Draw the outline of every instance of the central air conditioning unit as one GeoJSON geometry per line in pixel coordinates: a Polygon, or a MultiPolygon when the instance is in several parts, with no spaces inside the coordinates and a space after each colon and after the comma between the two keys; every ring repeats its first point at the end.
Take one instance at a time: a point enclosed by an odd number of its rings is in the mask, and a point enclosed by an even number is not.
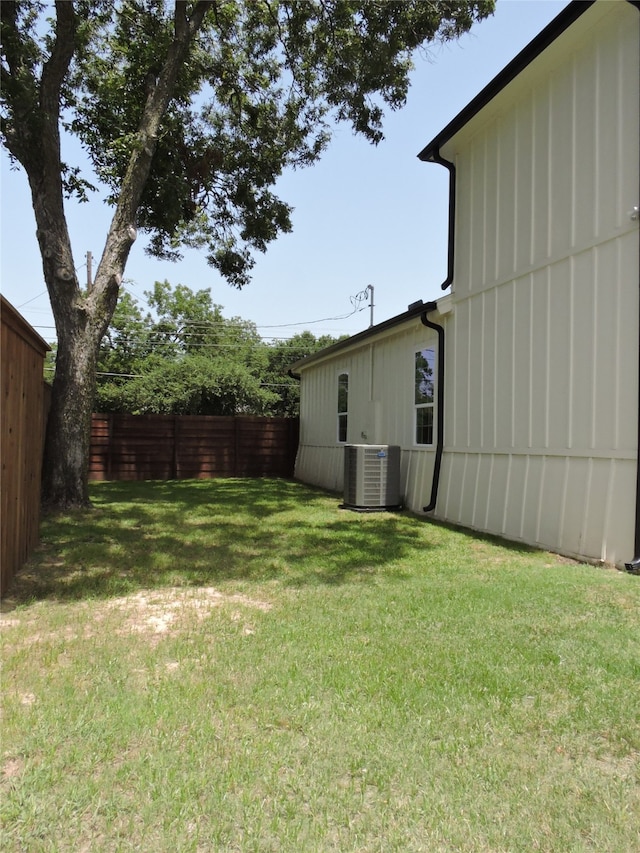
{"type": "Polygon", "coordinates": [[[401,448],[395,445],[346,445],[344,459],[344,508],[365,511],[401,508],[400,487],[400,470],[401,448]]]}

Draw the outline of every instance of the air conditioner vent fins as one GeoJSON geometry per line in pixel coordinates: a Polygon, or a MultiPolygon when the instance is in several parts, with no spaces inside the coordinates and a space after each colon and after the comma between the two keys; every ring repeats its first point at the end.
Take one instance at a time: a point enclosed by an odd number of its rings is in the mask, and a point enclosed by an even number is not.
{"type": "Polygon", "coordinates": [[[400,507],[400,468],[401,448],[395,445],[346,445],[344,460],[344,507],[349,509],[370,510],[396,509],[400,507]]]}

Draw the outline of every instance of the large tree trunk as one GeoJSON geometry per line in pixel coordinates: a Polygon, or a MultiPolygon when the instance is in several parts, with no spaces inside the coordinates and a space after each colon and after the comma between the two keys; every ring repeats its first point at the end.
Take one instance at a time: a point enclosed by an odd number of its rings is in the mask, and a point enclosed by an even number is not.
{"type": "Polygon", "coordinates": [[[92,293],[81,290],[74,270],[70,244],[63,213],[58,209],[55,215],[51,215],[51,206],[45,202],[56,192],[32,192],[45,278],[51,298],[58,336],[55,374],[45,442],[42,487],[42,499],[45,506],[63,508],[88,505],[88,473],[91,422],[96,380],[95,369],[99,343],[112,315],[117,299],[118,287],[115,279],[111,287],[108,308],[105,298],[97,303],[92,293]]]}
{"type": "MultiPolygon", "coordinates": [[[[71,298],[57,298],[54,311],[58,336],[55,375],[45,443],[42,484],[42,502],[45,507],[60,508],[81,507],[89,505],[88,480],[90,455],[91,423],[96,387],[96,362],[100,342],[107,329],[117,302],[119,287],[126,258],[132,239],[129,234],[119,240],[113,239],[125,248],[125,258],[107,265],[104,259],[92,289],[83,294],[76,281],[71,287],[71,298]]],[[[61,283],[48,280],[50,294],[61,283]]],[[[45,274],[49,271],[45,262],[45,274]]]]}
{"type": "Polygon", "coordinates": [[[43,470],[42,489],[43,505],[61,508],[89,505],[88,486],[91,420],[95,390],[95,345],[91,335],[76,332],[60,334],[58,347],[51,407],[48,418],[43,470]]]}
{"type": "Polygon", "coordinates": [[[72,0],[56,0],[55,38],[39,79],[34,74],[28,41],[22,41],[17,29],[17,3],[5,2],[2,7],[2,21],[9,39],[3,46],[10,72],[4,76],[7,99],[12,102],[13,114],[20,119],[6,126],[5,145],[25,169],[29,181],[44,274],[58,333],[56,369],[45,444],[42,497],[44,505],[60,508],[87,506],[91,419],[96,385],[95,368],[98,348],[116,307],[120,284],[131,246],[136,237],[136,215],[151,168],[161,121],[173,94],[179,71],[188,54],[190,44],[211,4],[208,0],[200,0],[191,7],[183,0],[176,0],[174,12],[175,38],[169,46],[156,83],[148,95],[104,250],[93,285],[84,292],[76,275],[64,208],[59,122],[62,89],[75,51],[78,21],[72,0]]]}

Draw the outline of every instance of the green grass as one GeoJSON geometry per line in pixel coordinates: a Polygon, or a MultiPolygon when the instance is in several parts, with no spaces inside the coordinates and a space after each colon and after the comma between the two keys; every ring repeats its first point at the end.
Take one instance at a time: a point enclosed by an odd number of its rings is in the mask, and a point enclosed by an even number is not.
{"type": "Polygon", "coordinates": [[[41,548],[13,585],[2,616],[3,710],[0,849],[10,851],[269,851],[362,853],[428,851],[634,851],[640,848],[640,579],[622,573],[581,565],[546,553],[473,536],[405,514],[360,514],[341,511],[336,497],[286,481],[219,480],[169,483],[108,483],[93,486],[94,511],[46,518],[41,548]]]}

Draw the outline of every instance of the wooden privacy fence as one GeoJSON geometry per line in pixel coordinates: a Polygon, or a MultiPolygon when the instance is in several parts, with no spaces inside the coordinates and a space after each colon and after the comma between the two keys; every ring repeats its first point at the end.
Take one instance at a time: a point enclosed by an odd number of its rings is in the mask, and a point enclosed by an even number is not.
{"type": "Polygon", "coordinates": [[[199,479],[225,477],[257,477],[266,476],[290,478],[293,474],[299,434],[299,420],[295,418],[244,416],[231,417],[201,416],[94,414],[92,424],[90,480],[199,479]]]}
{"type": "Polygon", "coordinates": [[[43,380],[44,359],[49,346],[4,297],[0,297],[1,341],[0,353],[2,398],[1,402],[0,433],[1,479],[0,595],[6,591],[14,574],[27,559],[39,538],[41,471],[48,391],[43,380]]]}

